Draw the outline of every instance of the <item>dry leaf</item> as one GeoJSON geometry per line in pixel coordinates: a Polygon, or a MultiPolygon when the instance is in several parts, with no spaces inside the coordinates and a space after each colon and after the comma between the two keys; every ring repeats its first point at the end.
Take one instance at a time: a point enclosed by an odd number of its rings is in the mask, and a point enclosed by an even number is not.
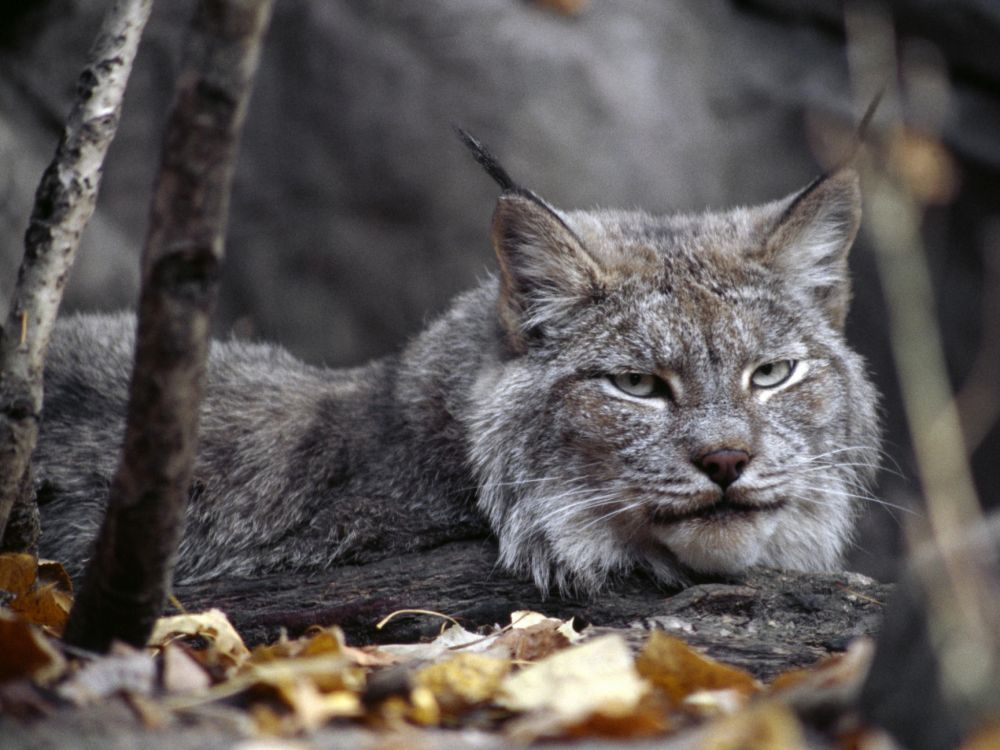
{"type": "Polygon", "coordinates": [[[101,657],[87,664],[68,680],[57,687],[57,691],[60,696],[77,705],[85,705],[118,693],[130,693],[145,696],[152,695],[156,676],[156,666],[152,655],[116,643],[109,655],[101,657]]]}
{"type": "Polygon", "coordinates": [[[679,706],[687,696],[698,691],[733,690],[749,695],[761,691],[761,685],[753,676],[742,670],[718,662],[693,650],[682,641],[658,630],[653,630],[644,648],[636,658],[636,667],[639,673],[663,692],[673,705],[679,706]]]}
{"type": "Polygon", "coordinates": [[[348,650],[345,644],[343,632],[335,626],[327,628],[318,628],[304,637],[290,641],[284,631],[274,644],[258,646],[253,649],[250,659],[251,663],[263,663],[279,659],[305,655],[332,654],[345,654],[348,650]]]}
{"type": "Polygon", "coordinates": [[[57,635],[61,635],[67,621],[72,604],[72,596],[58,588],[56,583],[50,583],[35,590],[28,591],[16,597],[9,605],[11,609],[35,624],[49,628],[57,635]]]}
{"type": "Polygon", "coordinates": [[[745,708],[749,701],[749,696],[744,692],[732,689],[725,689],[721,690],[707,690],[697,691],[686,696],[681,704],[686,713],[693,715],[701,719],[712,719],[733,714],[745,708]]]}
{"type": "Polygon", "coordinates": [[[7,606],[30,622],[47,628],[55,635],[62,634],[72,603],[72,587],[68,575],[60,564],[48,560],[38,561],[32,555],[21,553],[0,553],[0,589],[14,594],[7,606]]]}
{"type": "Polygon", "coordinates": [[[27,593],[33,585],[36,579],[37,561],[32,555],[24,553],[2,553],[0,557],[0,590],[9,592],[17,596],[27,593]]]}
{"type": "Polygon", "coordinates": [[[302,679],[311,680],[319,690],[326,692],[341,690],[359,692],[364,687],[365,679],[364,671],[355,665],[351,659],[341,654],[322,654],[313,656],[292,657],[259,664],[249,664],[239,677],[251,684],[262,684],[279,688],[293,684],[302,679]]]}
{"type": "Polygon", "coordinates": [[[853,640],[845,652],[825,659],[807,669],[790,671],[778,676],[769,688],[771,693],[788,706],[801,714],[831,713],[842,712],[858,700],[874,655],[874,642],[866,637],[853,640]]]}
{"type": "Polygon", "coordinates": [[[448,715],[454,716],[492,699],[510,668],[510,661],[475,653],[460,653],[447,660],[429,665],[417,671],[413,678],[416,688],[423,688],[431,693],[440,709],[448,715]]]}
{"type": "Polygon", "coordinates": [[[173,695],[195,693],[207,690],[211,684],[211,680],[208,674],[188,652],[184,646],[176,643],[167,643],[162,650],[162,664],[161,683],[165,692],[173,695]]]}
{"type": "Polygon", "coordinates": [[[58,589],[70,595],[73,593],[73,589],[72,580],[62,564],[56,561],[45,559],[39,559],[37,562],[37,580],[40,585],[50,584],[55,584],[58,589]]]}
{"type": "Polygon", "coordinates": [[[327,692],[321,691],[311,679],[299,679],[275,685],[276,693],[287,707],[291,709],[294,719],[290,727],[286,721],[285,730],[300,731],[313,731],[335,717],[356,717],[362,714],[360,698],[353,692],[341,690],[327,692]]]}
{"type": "Polygon", "coordinates": [[[536,661],[568,647],[571,643],[564,635],[545,623],[540,623],[532,627],[512,630],[500,636],[497,640],[496,644],[509,650],[510,658],[519,661],[536,661]]]}
{"type": "Polygon", "coordinates": [[[26,677],[30,678],[40,683],[46,683],[61,674],[65,667],[65,660],[41,631],[23,618],[0,608],[0,682],[26,677]]]}
{"type": "Polygon", "coordinates": [[[803,731],[797,719],[790,709],[776,701],[768,701],[751,707],[747,710],[720,719],[708,725],[697,746],[713,750],[800,750],[807,747],[803,731]]]}
{"type": "Polygon", "coordinates": [[[419,660],[424,661],[435,661],[450,656],[460,649],[464,653],[480,653],[488,651],[494,647],[499,634],[484,636],[468,631],[458,625],[452,625],[444,630],[435,640],[429,643],[401,644],[390,644],[381,646],[379,650],[384,655],[389,655],[401,661],[419,660]]]}
{"type": "Polygon", "coordinates": [[[206,649],[192,649],[189,653],[205,667],[220,667],[228,673],[243,663],[249,658],[250,653],[224,613],[217,609],[212,609],[202,613],[178,615],[158,618],[148,643],[150,647],[161,647],[170,641],[180,638],[199,637],[209,642],[210,647],[206,649]]]}
{"type": "Polygon", "coordinates": [[[545,657],[579,640],[580,636],[573,627],[573,620],[565,621],[547,617],[537,612],[519,611],[511,614],[511,628],[496,639],[496,645],[507,649],[511,658],[518,661],[534,661],[545,657]]]}
{"type": "Polygon", "coordinates": [[[642,698],[648,693],[649,686],[636,671],[631,653],[624,639],[616,635],[609,635],[554,654],[505,679],[495,702],[508,709],[521,712],[535,712],[535,716],[514,724],[511,731],[521,739],[558,733],[601,717],[606,721],[627,720],[638,712],[642,698]]]}

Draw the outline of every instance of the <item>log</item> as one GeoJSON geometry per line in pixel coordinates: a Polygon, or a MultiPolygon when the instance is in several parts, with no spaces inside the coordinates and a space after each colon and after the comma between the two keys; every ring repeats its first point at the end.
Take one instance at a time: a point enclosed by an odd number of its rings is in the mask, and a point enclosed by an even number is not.
{"type": "Polygon", "coordinates": [[[350,644],[399,643],[434,637],[444,621],[423,615],[399,615],[379,631],[374,625],[387,614],[402,609],[428,609],[452,616],[468,629],[510,622],[511,611],[529,609],[597,628],[627,628],[637,644],[650,628],[664,628],[721,660],[744,668],[765,680],[788,668],[808,665],[829,654],[842,651],[853,637],[875,634],[890,587],[854,573],[807,574],[755,569],[740,580],[705,581],[682,591],[665,590],[641,574],[627,578],[595,599],[555,596],[543,597],[531,582],[514,578],[496,568],[496,544],[489,540],[466,540],[369,564],[320,571],[278,574],[251,580],[223,580],[175,587],[175,595],[189,612],[216,606],[225,612],[249,645],[275,640],[283,628],[293,637],[314,625],[342,627],[350,644]]]}

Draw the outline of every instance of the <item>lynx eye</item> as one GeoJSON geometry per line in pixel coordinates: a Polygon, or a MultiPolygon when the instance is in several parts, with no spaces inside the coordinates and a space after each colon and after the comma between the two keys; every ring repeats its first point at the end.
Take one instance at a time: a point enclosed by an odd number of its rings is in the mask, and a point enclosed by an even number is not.
{"type": "Polygon", "coordinates": [[[640,398],[645,398],[664,395],[668,393],[668,388],[665,382],[656,376],[651,374],[630,372],[610,375],[610,380],[618,389],[629,395],[640,398]]]}
{"type": "Polygon", "coordinates": [[[796,360],[780,360],[759,365],[751,375],[751,383],[757,388],[774,388],[786,382],[795,371],[797,364],[796,360]]]}

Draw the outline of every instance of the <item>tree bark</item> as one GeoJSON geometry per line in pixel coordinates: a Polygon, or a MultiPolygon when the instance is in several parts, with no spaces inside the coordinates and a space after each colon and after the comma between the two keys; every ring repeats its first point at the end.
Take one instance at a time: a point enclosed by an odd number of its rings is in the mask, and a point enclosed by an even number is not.
{"type": "Polygon", "coordinates": [[[55,155],[40,183],[25,240],[25,252],[4,327],[0,333],[0,528],[1,550],[31,550],[37,541],[39,530],[30,472],[30,458],[36,444],[38,420],[42,407],[44,358],[64,288],[82,233],[94,211],[105,155],[116,132],[125,88],[143,29],[150,13],[152,0],[117,0],[108,10],[77,87],[77,96],[55,155]]]}
{"type": "Polygon", "coordinates": [[[211,314],[216,299],[230,189],[238,140],[272,0],[200,0],[192,22],[186,68],[182,71],[167,129],[143,261],[135,366],[131,387],[123,458],[112,484],[107,513],[64,637],[74,645],[104,652],[115,638],[142,647],[165,603],[184,514],[196,446],[198,413],[202,393],[211,314]]]}

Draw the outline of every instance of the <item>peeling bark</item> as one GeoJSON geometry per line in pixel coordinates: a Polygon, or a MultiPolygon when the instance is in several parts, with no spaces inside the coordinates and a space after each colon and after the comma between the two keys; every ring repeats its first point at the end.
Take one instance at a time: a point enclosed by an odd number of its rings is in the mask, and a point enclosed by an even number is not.
{"type": "Polygon", "coordinates": [[[115,638],[142,647],[165,603],[180,533],[195,454],[199,405],[203,389],[210,318],[216,299],[230,189],[238,142],[263,36],[271,13],[272,0],[201,0],[192,22],[186,66],[181,74],[166,134],[143,259],[135,367],[131,387],[123,457],[112,485],[106,516],[65,634],[68,643],[103,652],[115,638]]]}
{"type": "Polygon", "coordinates": [[[30,458],[36,444],[38,420],[42,407],[44,358],[65,285],[82,234],[94,210],[105,156],[117,129],[125,88],[143,29],[150,13],[152,0],[117,0],[108,10],[90,54],[90,60],[78,80],[76,99],[54,158],[41,179],[25,240],[25,251],[6,322],[0,334],[0,540],[0,549],[21,551],[34,548],[39,531],[30,473],[30,458]],[[8,526],[9,516],[17,521],[8,526]]]}

